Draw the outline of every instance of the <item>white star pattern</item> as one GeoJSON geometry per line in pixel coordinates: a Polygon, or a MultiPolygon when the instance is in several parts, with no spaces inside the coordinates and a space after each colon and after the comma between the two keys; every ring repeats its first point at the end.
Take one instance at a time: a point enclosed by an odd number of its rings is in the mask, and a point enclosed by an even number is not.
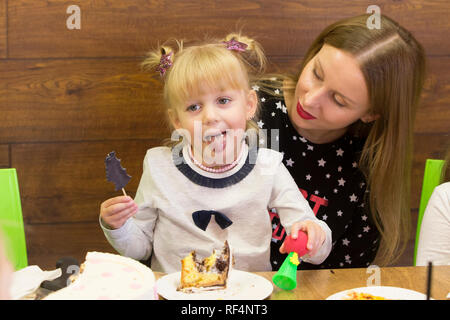
{"type": "Polygon", "coordinates": [[[338,181],[338,185],[340,186],[344,186],[344,185],[346,181],[341,177],[338,181]]]}
{"type": "Polygon", "coordinates": [[[328,217],[325,213],[322,218],[323,221],[326,221],[328,217]]]}
{"type": "Polygon", "coordinates": [[[342,240],[343,245],[348,246],[350,242],[350,241],[346,238],[342,240]]]}
{"type": "Polygon", "coordinates": [[[326,160],[325,162],[323,158],[322,157],[319,161],[318,159],[318,166],[321,167],[319,166],[324,167],[326,162],[326,160]]]}
{"type": "Polygon", "coordinates": [[[337,151],[336,149],[337,156],[343,156],[344,150],[343,151],[340,147],[337,151]]]}
{"type": "Polygon", "coordinates": [[[314,149],[315,148],[311,145],[307,145],[307,149],[313,151],[314,149]]]}
{"type": "Polygon", "coordinates": [[[259,86],[255,85],[251,87],[253,88],[252,89],[255,91],[259,91],[259,86]]]}
{"type": "Polygon", "coordinates": [[[352,165],[353,168],[356,168],[357,166],[357,162],[353,162],[352,165]]]}
{"type": "Polygon", "coordinates": [[[283,113],[287,113],[287,108],[283,105],[282,107],[282,111],[283,113]]]}
{"type": "Polygon", "coordinates": [[[311,175],[307,174],[309,175],[306,175],[306,180],[311,180],[311,175]]]}
{"type": "Polygon", "coordinates": [[[337,216],[340,216],[341,217],[343,213],[340,209],[338,212],[337,210],[337,216]]]}
{"type": "Polygon", "coordinates": [[[328,179],[332,176],[330,174],[326,174],[326,178],[328,179]]]}
{"type": "Polygon", "coordinates": [[[274,90],[274,93],[278,95],[280,94],[280,93],[279,89],[275,89],[277,90],[274,90]]]}
{"type": "Polygon", "coordinates": [[[257,124],[259,128],[263,128],[264,124],[265,123],[261,120],[260,119],[257,123],[257,124]]]}
{"type": "Polygon", "coordinates": [[[334,194],[335,193],[338,193],[338,190],[337,189],[333,189],[334,194]]]}
{"type": "Polygon", "coordinates": [[[276,109],[282,109],[282,102],[280,101],[276,103],[276,109]]]}
{"type": "Polygon", "coordinates": [[[294,162],[291,158],[286,161],[286,166],[288,166],[292,167],[294,163],[294,162]]]}
{"type": "Polygon", "coordinates": [[[357,197],[354,193],[348,198],[350,198],[350,202],[356,202],[357,201],[357,197]]]}
{"type": "Polygon", "coordinates": [[[273,117],[276,115],[275,112],[272,112],[271,115],[273,117]]]}
{"type": "Polygon", "coordinates": [[[293,140],[297,140],[297,137],[295,136],[292,137],[293,140]]]}
{"type": "Polygon", "coordinates": [[[300,141],[301,141],[305,143],[307,142],[306,138],[302,137],[301,136],[300,141]]]}
{"type": "Polygon", "coordinates": [[[366,221],[367,220],[367,216],[365,215],[364,215],[361,217],[363,221],[366,221]]]}
{"type": "Polygon", "coordinates": [[[262,103],[263,101],[263,104],[266,100],[264,97],[260,99],[262,103]]]}
{"type": "Polygon", "coordinates": [[[340,166],[337,168],[338,172],[341,172],[342,171],[342,167],[340,166]]]}
{"type": "Polygon", "coordinates": [[[367,226],[363,228],[363,232],[364,232],[368,233],[370,229],[370,228],[371,227],[367,226]]]}

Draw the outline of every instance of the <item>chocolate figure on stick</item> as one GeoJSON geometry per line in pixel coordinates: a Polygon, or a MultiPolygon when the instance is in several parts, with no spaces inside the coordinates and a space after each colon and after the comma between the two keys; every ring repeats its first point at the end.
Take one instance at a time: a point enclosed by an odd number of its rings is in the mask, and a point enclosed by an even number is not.
{"type": "Polygon", "coordinates": [[[115,190],[117,191],[121,189],[124,195],[127,195],[124,188],[131,178],[127,173],[125,169],[120,165],[121,160],[116,157],[115,151],[111,151],[107,156],[105,160],[106,173],[106,177],[108,181],[115,183],[115,190]]]}

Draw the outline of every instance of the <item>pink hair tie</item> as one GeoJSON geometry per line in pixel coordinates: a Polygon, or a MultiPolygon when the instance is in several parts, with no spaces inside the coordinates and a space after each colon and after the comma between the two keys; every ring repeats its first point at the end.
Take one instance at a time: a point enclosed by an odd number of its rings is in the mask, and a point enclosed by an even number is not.
{"type": "Polygon", "coordinates": [[[247,44],[240,42],[232,38],[231,40],[227,41],[226,41],[221,42],[227,45],[226,46],[227,49],[241,52],[244,52],[248,46],[247,44]]]}
{"type": "Polygon", "coordinates": [[[160,61],[156,69],[156,72],[157,70],[160,74],[162,78],[163,77],[168,69],[172,66],[172,62],[171,57],[172,59],[173,52],[171,52],[167,54],[162,54],[160,61]]]}

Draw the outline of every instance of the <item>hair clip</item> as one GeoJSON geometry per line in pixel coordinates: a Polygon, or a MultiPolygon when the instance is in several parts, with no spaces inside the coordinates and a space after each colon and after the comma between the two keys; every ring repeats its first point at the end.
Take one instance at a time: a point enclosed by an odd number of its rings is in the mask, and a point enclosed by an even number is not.
{"type": "Polygon", "coordinates": [[[156,69],[156,72],[157,70],[160,74],[162,78],[163,77],[168,69],[169,68],[172,66],[172,60],[171,60],[173,52],[171,52],[167,54],[165,54],[165,50],[162,49],[162,55],[159,63],[156,69]]]}
{"type": "Polygon", "coordinates": [[[232,38],[231,40],[227,41],[226,41],[221,42],[227,45],[226,46],[227,49],[241,52],[244,52],[248,46],[247,44],[240,42],[232,38]]]}

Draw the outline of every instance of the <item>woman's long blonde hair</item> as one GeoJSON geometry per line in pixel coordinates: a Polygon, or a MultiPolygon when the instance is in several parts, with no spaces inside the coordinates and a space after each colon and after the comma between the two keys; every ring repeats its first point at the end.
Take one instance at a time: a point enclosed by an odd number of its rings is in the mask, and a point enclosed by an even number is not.
{"type": "MultiPolygon", "coordinates": [[[[250,90],[250,83],[264,73],[266,64],[266,57],[260,44],[255,40],[239,33],[229,33],[224,39],[210,39],[189,46],[182,40],[169,40],[148,53],[145,59],[141,64],[142,70],[149,71],[159,77],[164,83],[163,98],[167,110],[173,110],[187,101],[193,95],[199,94],[206,89],[241,89],[250,90]],[[155,70],[160,63],[162,55],[171,54],[172,65],[167,70],[164,76],[160,77],[155,70]],[[228,50],[224,42],[232,39],[246,45],[245,51],[228,50]]],[[[259,129],[253,119],[248,119],[246,129],[259,129]]],[[[177,143],[167,139],[164,144],[170,146],[177,143]]],[[[172,123],[167,115],[168,126],[173,130],[172,123]]],[[[254,117],[258,115],[259,105],[254,117]]]]}
{"type": "Polygon", "coordinates": [[[354,134],[367,137],[359,162],[359,166],[366,178],[369,192],[368,201],[372,217],[381,235],[381,243],[374,262],[380,265],[386,265],[395,262],[403,252],[409,238],[411,227],[410,196],[410,180],[412,157],[413,127],[416,111],[419,103],[425,75],[425,55],[423,47],[409,32],[387,16],[381,15],[381,29],[368,29],[366,23],[370,15],[366,14],[341,20],[325,28],[312,44],[306,54],[297,74],[284,77],[286,94],[292,94],[300,75],[307,64],[320,50],[325,43],[353,55],[359,63],[367,85],[371,112],[381,117],[368,125],[359,120],[349,128],[354,134]]]}

